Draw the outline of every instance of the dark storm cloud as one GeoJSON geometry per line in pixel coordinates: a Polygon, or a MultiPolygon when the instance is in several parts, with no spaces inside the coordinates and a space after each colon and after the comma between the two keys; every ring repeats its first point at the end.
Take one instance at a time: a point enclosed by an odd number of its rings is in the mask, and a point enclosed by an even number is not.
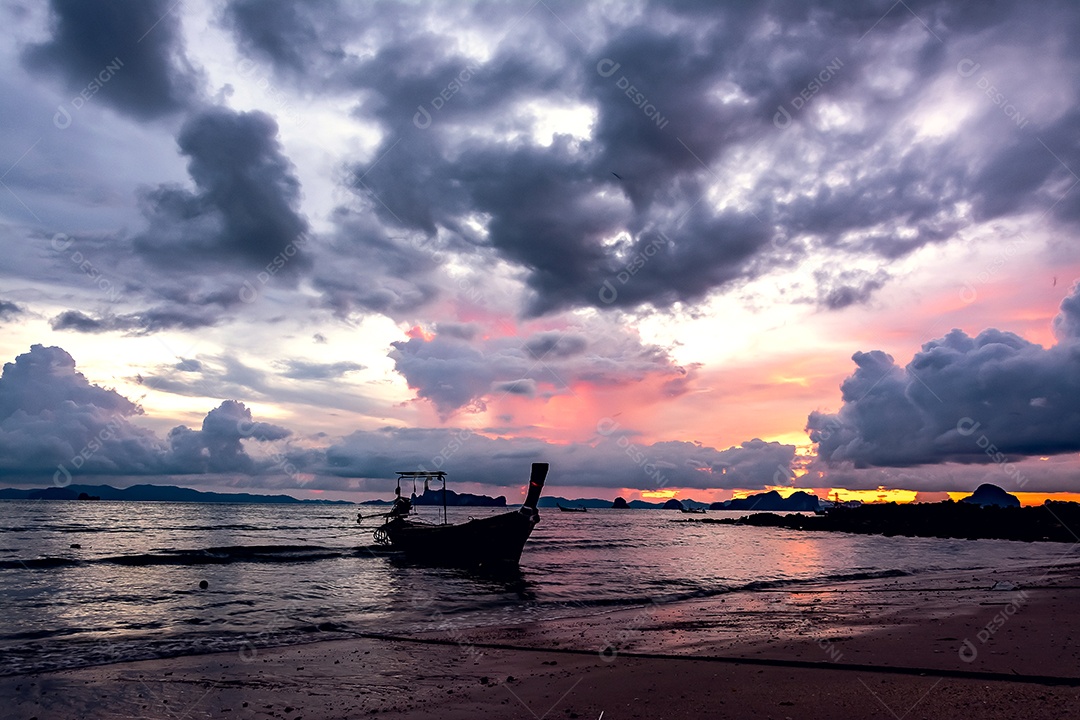
{"type": "Polygon", "coordinates": [[[1070,295],[1061,302],[1059,313],[1052,322],[1052,327],[1056,337],[1062,344],[1080,341],[1080,285],[1076,285],[1070,295]]]}
{"type": "Polygon", "coordinates": [[[527,379],[496,383],[492,386],[491,390],[496,394],[521,395],[527,397],[535,397],[537,390],[536,381],[531,379],[527,379]]]}
{"type": "Polygon", "coordinates": [[[284,154],[277,136],[277,125],[270,116],[258,111],[236,112],[223,108],[211,108],[187,119],[178,136],[179,151],[189,159],[188,171],[196,187],[195,193],[177,186],[162,185],[145,193],[141,202],[151,228],[135,239],[135,248],[143,258],[171,269],[217,268],[223,263],[240,263],[275,276],[292,274],[309,264],[301,247],[309,224],[299,211],[300,185],[291,162],[284,154]]]}
{"type": "Polygon", "coordinates": [[[117,392],[91,383],[76,369],[74,359],[61,348],[33,345],[30,351],[5,364],[0,379],[0,471],[12,477],[52,477],[57,484],[66,485],[77,474],[123,476],[156,474],[243,473],[273,472],[274,462],[252,460],[244,449],[243,441],[268,442],[283,440],[292,434],[283,427],[253,420],[250,410],[241,403],[229,399],[207,414],[199,431],[178,425],[164,441],[150,431],[131,424],[130,419],[143,413],[140,407],[117,392]]]}
{"type": "Polygon", "coordinates": [[[25,313],[25,309],[14,302],[4,300],[0,300],[0,321],[10,321],[25,313]]]}
{"type": "MultiPolygon", "coordinates": [[[[981,75],[963,75],[957,63],[974,52],[983,71],[1018,88],[1015,103],[1023,104],[1033,69],[1013,69],[1006,58],[1036,35],[1066,37],[1078,14],[1058,3],[1033,12],[1005,2],[988,11],[970,3],[912,3],[910,9],[884,1],[857,5],[822,2],[797,10],[783,2],[740,8],[670,3],[649,3],[629,22],[586,6],[552,3],[546,12],[458,13],[453,24],[424,6],[351,9],[331,2],[301,11],[279,8],[256,18],[245,1],[225,15],[241,46],[295,80],[298,73],[332,93],[350,87],[363,93],[355,115],[378,121],[386,134],[367,160],[354,164],[346,182],[370,213],[396,232],[424,234],[441,249],[467,256],[491,249],[527,272],[528,314],[545,314],[568,306],[629,307],[697,302],[711,293],[828,251],[895,261],[929,244],[947,242],[969,221],[1040,208],[1066,218],[1080,201],[1063,193],[1080,158],[1069,139],[1078,122],[1068,107],[1053,110],[1040,136],[1019,131],[1004,103],[986,96],[981,75]],[[596,112],[590,138],[555,136],[549,146],[531,140],[530,106],[586,105],[596,112]],[[954,133],[922,135],[918,113],[939,86],[968,91],[975,110],[954,133]],[[455,32],[465,24],[494,38],[491,53],[481,60],[465,54],[455,32]],[[363,55],[351,53],[336,27],[382,28],[363,55]],[[468,230],[468,217],[483,216],[486,233],[478,236],[468,230]]],[[[322,282],[327,302],[336,309],[406,307],[428,297],[409,286],[352,300],[341,282],[322,282]]],[[[821,289],[821,307],[835,309],[866,300],[888,277],[821,289]]]]}
{"type": "MultiPolygon", "coordinates": [[[[553,2],[537,5],[232,1],[217,17],[249,60],[275,73],[272,90],[303,99],[353,102],[352,118],[382,133],[377,146],[343,161],[342,185],[355,192],[354,208],[338,212],[324,246],[298,251],[307,229],[296,178],[267,114],[204,109],[198,90],[201,78],[185,57],[177,5],[55,2],[52,37],[24,51],[27,66],[60,73],[76,89],[104,62],[123,55],[124,64],[99,91],[102,99],[142,118],[184,109],[191,113],[178,139],[196,188],[160,185],[142,194],[150,228],[134,241],[140,255],[160,269],[190,274],[242,264],[257,272],[279,258],[289,287],[301,270],[336,314],[383,313],[400,320],[450,294],[446,259],[475,268],[504,260],[531,291],[516,309],[535,316],[582,306],[625,309],[695,303],[746,281],[828,253],[894,261],[932,243],[949,242],[969,223],[1035,211],[1066,222],[1080,219],[1080,191],[1069,192],[1080,157],[1074,138],[1080,118],[1071,84],[1079,12],[1069,3],[916,2],[707,4],[651,1],[626,12],[585,4],[553,2]],[[582,108],[580,136],[556,135],[535,119],[550,109],[582,108]],[[946,109],[958,107],[950,128],[923,133],[925,109],[946,109]],[[1000,101],[986,92],[983,78],[1005,93],[1000,101]]],[[[825,310],[865,301],[873,283],[824,284],[819,294],[825,310]]]]}
{"type": "Polygon", "coordinates": [[[888,280],[888,274],[880,270],[874,273],[854,270],[845,270],[834,275],[821,271],[814,273],[818,286],[818,304],[830,310],[838,310],[856,304],[866,303],[876,291],[882,288],[888,280]]]}
{"type": "MultiPolygon", "coordinates": [[[[370,208],[389,225],[430,234],[461,227],[464,212],[488,215],[488,241],[504,257],[527,269],[534,315],[573,305],[622,306],[695,302],[714,290],[769,271],[777,234],[816,235],[825,246],[849,243],[848,233],[902,222],[916,230],[901,237],[889,230],[870,233],[852,249],[893,258],[948,237],[954,226],[941,190],[960,169],[947,165],[930,180],[917,181],[942,155],[924,147],[876,169],[872,177],[825,192],[806,187],[805,174],[764,178],[749,192],[750,207],[717,211],[702,201],[711,186],[727,184],[712,168],[733,150],[764,142],[787,148],[797,137],[820,146],[833,169],[889,127],[888,116],[904,98],[884,104],[861,138],[824,133],[799,119],[800,129],[785,138],[771,122],[776,110],[825,72],[831,98],[877,100],[858,82],[871,58],[857,42],[884,12],[822,7],[820,21],[782,27],[772,37],[761,32],[777,20],[767,11],[697,10],[655,5],[634,25],[612,29],[595,52],[587,53],[559,25],[588,29],[587,12],[568,6],[525,20],[532,32],[541,26],[546,34],[535,52],[504,46],[468,76],[422,133],[400,122],[434,95],[428,86],[455,79],[454,68],[477,63],[445,53],[423,33],[434,60],[423,65],[401,60],[419,39],[396,36],[369,59],[359,84],[376,92],[384,103],[367,103],[389,132],[371,161],[355,168],[365,182],[360,195],[376,197],[370,208]],[[485,140],[470,133],[479,121],[496,131],[521,128],[514,104],[531,84],[534,102],[575,100],[597,107],[593,136],[585,142],[557,136],[549,148],[518,141],[485,140]],[[792,199],[776,201],[777,185],[787,183],[792,199]],[[663,14],[668,23],[647,22],[663,14]],[[491,92],[501,80],[503,93],[491,92]]],[[[941,72],[944,63],[931,55],[917,59],[921,75],[941,72]]],[[[895,16],[880,23],[880,33],[899,31],[907,22],[895,16]]],[[[811,249],[788,245],[783,253],[802,256],[811,249]]],[[[914,41],[927,48],[935,40],[926,32],[914,41]]],[[[806,162],[796,151],[787,164],[806,162]]]]}
{"type": "Polygon", "coordinates": [[[636,443],[629,434],[614,430],[593,446],[579,444],[559,445],[532,438],[490,438],[467,430],[387,428],[372,432],[357,431],[326,450],[324,473],[346,477],[387,478],[403,468],[451,469],[456,481],[503,486],[521,484],[527,477],[530,462],[551,462],[550,485],[651,489],[667,487],[709,488],[760,488],[781,483],[789,477],[795,446],[754,440],[723,450],[686,442],[636,443]],[[387,446],[396,449],[392,458],[385,454],[387,446]]]}
{"type": "Polygon", "coordinates": [[[431,277],[443,260],[436,245],[423,238],[392,236],[372,216],[342,209],[335,213],[336,231],[328,240],[327,251],[312,270],[311,283],[322,293],[324,304],[342,318],[356,312],[375,312],[395,317],[413,312],[439,296],[438,284],[431,277]]]}
{"type": "Polygon", "coordinates": [[[1003,463],[1010,456],[1047,456],[1080,451],[1080,337],[1076,334],[1080,288],[1065,300],[1054,323],[1060,343],[1047,349],[1011,333],[989,328],[973,338],[958,330],[925,344],[906,367],[897,366],[892,357],[880,351],[855,353],[856,372],[841,384],[843,405],[837,414],[810,413],[807,426],[812,441],[818,444],[818,457],[831,464],[850,463],[859,468],[874,466],[904,467],[945,462],[976,463],[1003,463]]]}
{"type": "Polygon", "coordinates": [[[129,335],[146,335],[173,329],[190,330],[213,326],[222,319],[214,313],[192,311],[182,307],[159,307],[133,313],[95,317],[76,310],[64,311],[50,321],[50,326],[55,330],[70,330],[87,333],[122,332],[129,335]]]}
{"type": "Polygon", "coordinates": [[[51,0],[52,37],[44,43],[28,47],[23,55],[23,63],[33,71],[58,74],[72,93],[89,92],[120,111],[139,119],[152,119],[184,110],[200,97],[203,77],[187,59],[174,0],[102,0],[96,3],[77,0],[51,0]]]}
{"type": "Polygon", "coordinates": [[[303,380],[325,380],[339,378],[350,372],[362,370],[364,366],[354,362],[346,361],[323,363],[292,359],[281,362],[279,366],[283,368],[282,375],[287,378],[303,380]]]}
{"type": "Polygon", "coordinates": [[[588,344],[586,338],[578,335],[572,335],[555,332],[543,332],[528,339],[524,346],[530,356],[539,359],[548,358],[564,358],[580,354],[585,350],[588,344]]]}
{"type": "Polygon", "coordinates": [[[253,421],[251,411],[242,403],[229,399],[209,412],[204,419],[200,430],[193,430],[183,426],[174,427],[168,434],[172,463],[191,472],[227,473],[232,472],[251,473],[257,471],[257,464],[245,451],[242,441],[248,439],[264,442],[284,439],[292,434],[288,429],[268,423],[253,421]]]}
{"type": "Polygon", "coordinates": [[[33,345],[30,351],[5,364],[0,379],[0,467],[7,474],[61,474],[59,482],[66,484],[71,478],[66,474],[78,471],[107,472],[122,469],[136,474],[160,468],[161,443],[153,434],[130,424],[127,419],[143,412],[138,406],[114,391],[92,384],[76,370],[74,359],[61,348],[33,345]]]}
{"type": "Polygon", "coordinates": [[[298,3],[287,0],[236,0],[228,5],[223,14],[224,24],[232,30],[241,48],[250,56],[269,59],[280,74],[301,74],[318,64],[317,60],[330,61],[343,59],[344,53],[330,46],[321,38],[330,28],[321,19],[328,16],[342,18],[337,3],[332,0],[298,3]]]}
{"type": "Polygon", "coordinates": [[[202,370],[203,366],[201,362],[195,359],[182,358],[181,361],[174,366],[178,370],[184,372],[198,372],[202,370]]]}

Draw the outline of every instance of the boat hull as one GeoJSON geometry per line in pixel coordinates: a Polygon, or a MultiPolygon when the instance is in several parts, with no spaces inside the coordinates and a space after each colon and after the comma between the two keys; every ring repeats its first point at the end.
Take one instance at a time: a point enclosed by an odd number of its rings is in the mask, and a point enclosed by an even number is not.
{"type": "Polygon", "coordinates": [[[402,552],[411,562],[444,566],[484,567],[517,565],[525,545],[540,517],[534,510],[524,507],[525,513],[520,510],[452,525],[427,525],[398,518],[384,526],[391,547],[402,552]]]}

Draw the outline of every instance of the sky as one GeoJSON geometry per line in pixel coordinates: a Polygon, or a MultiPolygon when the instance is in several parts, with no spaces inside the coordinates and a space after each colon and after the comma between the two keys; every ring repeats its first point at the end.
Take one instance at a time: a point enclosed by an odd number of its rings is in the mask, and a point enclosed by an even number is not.
{"type": "Polygon", "coordinates": [[[0,481],[11,486],[149,482],[327,498],[389,497],[395,470],[445,469],[457,489],[520,499],[531,461],[550,462],[549,493],[565,496],[721,499],[774,488],[865,499],[938,500],[990,481],[1033,502],[1080,491],[1080,130],[1080,7],[1071,2],[899,1],[837,2],[407,2],[131,0],[4,1],[0,45],[0,244],[0,481]]]}

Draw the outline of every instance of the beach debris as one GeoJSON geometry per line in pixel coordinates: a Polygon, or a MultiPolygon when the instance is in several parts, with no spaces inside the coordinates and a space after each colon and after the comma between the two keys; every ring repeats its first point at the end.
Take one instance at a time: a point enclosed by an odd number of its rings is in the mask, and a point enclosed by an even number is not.
{"type": "Polygon", "coordinates": [[[990,589],[993,591],[1012,591],[1017,589],[1017,586],[1013,583],[1006,581],[997,581],[990,589]]]}
{"type": "Polygon", "coordinates": [[[81,549],[81,544],[77,543],[73,543],[69,545],[71,549],[81,549]]]}
{"type": "Polygon", "coordinates": [[[201,580],[199,584],[199,588],[204,590],[209,588],[208,587],[208,581],[204,580],[201,580]]]}

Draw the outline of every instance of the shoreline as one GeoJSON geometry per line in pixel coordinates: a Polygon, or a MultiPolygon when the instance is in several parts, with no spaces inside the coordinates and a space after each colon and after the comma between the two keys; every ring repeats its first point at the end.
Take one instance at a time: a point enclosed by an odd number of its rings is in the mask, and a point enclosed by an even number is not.
{"type": "Polygon", "coordinates": [[[536,717],[664,717],[736,716],[837,717],[901,716],[918,704],[917,717],[1067,717],[1080,685],[1077,656],[1069,642],[1080,630],[1080,564],[1062,561],[1039,567],[990,569],[861,581],[844,585],[761,590],[740,598],[720,597],[498,628],[448,628],[405,639],[377,635],[255,650],[246,656],[235,652],[166,658],[0,678],[0,685],[16,718],[120,717],[341,718],[378,714],[395,718],[536,717]]]}

